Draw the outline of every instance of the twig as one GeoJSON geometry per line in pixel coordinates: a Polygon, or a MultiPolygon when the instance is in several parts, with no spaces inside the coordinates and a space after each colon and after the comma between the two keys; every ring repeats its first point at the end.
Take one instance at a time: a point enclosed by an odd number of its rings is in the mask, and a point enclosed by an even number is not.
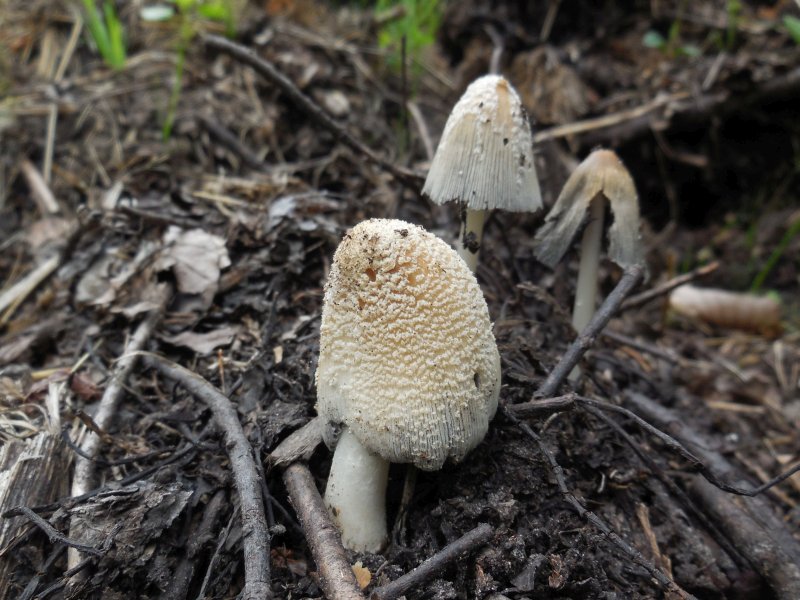
{"type": "MultiPolygon", "coordinates": [[[[631,122],[637,122],[651,113],[662,107],[670,104],[678,100],[689,98],[688,92],[681,92],[664,97],[659,97],[640,106],[610,114],[556,126],[546,129],[534,134],[534,145],[547,140],[576,135],[631,122]]],[[[645,121],[648,126],[652,117],[645,121]]]]}
{"type": "Polygon", "coordinates": [[[252,50],[222,37],[206,34],[201,37],[207,46],[228,54],[237,60],[252,67],[261,75],[277,86],[287,95],[294,106],[304,111],[317,123],[329,131],[338,139],[390,173],[402,183],[417,193],[423,184],[423,178],[415,173],[397,166],[381,157],[337,123],[320,107],[309,98],[289,79],[269,62],[256,55],[252,50]]]}
{"type": "Polygon", "coordinates": [[[636,265],[626,269],[617,285],[607,297],[584,329],[578,336],[535,394],[534,398],[547,398],[552,397],[571,371],[578,363],[583,355],[594,343],[596,337],[602,330],[617,311],[625,298],[642,280],[644,272],[643,266],[636,265]]]}
{"type": "MultiPolygon", "coordinates": [[[[15,284],[0,295],[0,314],[9,307],[14,307],[18,306],[45,280],[57,269],[61,262],[62,258],[62,254],[55,254],[47,259],[22,279],[15,284]]],[[[8,312],[2,319],[8,318],[8,312]]]]}
{"type": "Polygon", "coordinates": [[[506,417],[518,426],[538,445],[540,450],[545,457],[556,480],[557,485],[564,499],[578,515],[593,525],[599,530],[622,551],[645,570],[665,588],[675,592],[680,598],[687,599],[695,597],[676,585],[669,576],[646,559],[640,552],[625,541],[604,521],[591,511],[587,510],[569,490],[566,484],[563,470],[556,460],[554,455],[544,443],[540,436],[533,431],[527,424],[523,422],[506,406],[502,406],[501,410],[506,417]]]}
{"type": "Polygon", "coordinates": [[[433,159],[434,153],[434,148],[428,127],[423,115],[419,108],[418,104],[414,100],[409,100],[406,104],[409,113],[412,117],[416,125],[426,153],[426,156],[429,161],[433,159]]]}
{"type": "Polygon", "coordinates": [[[404,595],[410,590],[436,576],[450,563],[483,545],[491,538],[494,532],[491,526],[487,524],[481,524],[441,550],[426,560],[412,571],[385,585],[374,590],[370,596],[370,600],[394,600],[404,595]]]}
{"type": "MultiPolygon", "coordinates": [[[[138,357],[135,353],[141,350],[147,342],[154,328],[163,315],[165,307],[171,295],[171,287],[164,285],[161,289],[156,308],[151,311],[138,326],[136,331],[127,344],[125,355],[120,358],[115,367],[111,378],[103,394],[93,419],[94,423],[102,430],[107,430],[116,414],[119,403],[123,395],[125,383],[136,364],[138,357]]],[[[95,463],[92,459],[97,455],[101,446],[102,438],[93,431],[87,431],[87,436],[81,445],[82,452],[76,460],[71,492],[71,496],[81,496],[93,487],[95,475],[95,463]]],[[[68,553],[68,567],[75,567],[81,558],[71,549],[68,553]]]]}
{"type": "Polygon", "coordinates": [[[243,535],[245,582],[242,598],[246,600],[262,600],[273,597],[270,587],[270,542],[267,530],[260,485],[250,445],[244,433],[236,411],[230,400],[200,376],[177,364],[152,354],[140,352],[143,361],[146,365],[156,369],[164,376],[180,384],[209,407],[218,426],[223,432],[225,443],[239,496],[243,535]]]}
{"type": "Polygon", "coordinates": [[[658,297],[665,295],[679,286],[710,274],[719,269],[719,261],[713,261],[713,262],[693,270],[688,273],[675,277],[655,288],[643,292],[627,299],[622,303],[621,310],[627,310],[642,305],[658,297]]]}
{"type": "Polygon", "coordinates": [[[103,552],[95,547],[83,544],[69,538],[57,530],[48,522],[31,509],[24,506],[20,506],[12,509],[14,515],[23,516],[27,518],[47,535],[51,543],[62,543],[81,552],[98,556],[102,556],[103,552]]]}
{"type": "Polygon", "coordinates": [[[518,416],[548,415],[554,412],[569,410],[574,409],[577,395],[573,393],[563,395],[551,398],[535,399],[527,402],[511,405],[507,405],[508,409],[513,411],[518,416]]]}
{"type": "MultiPolygon", "coordinates": [[[[692,480],[691,491],[695,496],[714,517],[734,542],[738,550],[769,583],[781,598],[800,598],[800,568],[800,546],[781,519],[775,515],[772,505],[764,497],[756,497],[741,501],[740,505],[745,511],[739,510],[719,492],[715,491],[718,484],[707,477],[709,487],[692,480]],[[744,523],[744,516],[750,521],[744,523]]],[[[716,472],[729,478],[738,477],[737,469],[719,453],[711,449],[712,445],[669,409],[654,402],[641,394],[629,393],[625,398],[650,420],[669,430],[686,444],[716,472]]],[[[787,477],[785,473],[764,485],[771,485],[787,477]]],[[[721,490],[734,491],[740,488],[725,485],[721,490]]],[[[759,492],[763,486],[748,491],[759,492]]],[[[796,467],[789,472],[797,471],[796,467]]]]}
{"type": "Polygon", "coordinates": [[[51,179],[56,132],[58,115],[58,104],[54,102],[49,105],[49,109],[47,123],[46,137],[42,173],[45,183],[49,184],[51,179]]]}
{"type": "Polygon", "coordinates": [[[328,600],[364,600],[342,544],[339,532],[330,519],[327,510],[317,489],[312,475],[305,464],[296,462],[288,466],[284,472],[283,477],[291,502],[299,518],[318,569],[321,588],[328,600]]]}
{"type": "Polygon", "coordinates": [[[168,586],[164,589],[159,597],[163,600],[182,600],[186,598],[199,562],[198,555],[211,540],[222,538],[218,535],[217,526],[220,514],[227,508],[227,497],[225,491],[220,488],[206,504],[200,524],[194,529],[186,544],[186,551],[172,574],[168,586]]]}
{"type": "Polygon", "coordinates": [[[203,127],[224,146],[238,156],[252,169],[261,170],[265,169],[265,164],[251,149],[246,146],[230,131],[218,123],[203,115],[197,117],[203,127]]]}
{"type": "Polygon", "coordinates": [[[644,352],[673,364],[682,362],[674,353],[663,349],[655,345],[639,341],[614,331],[604,330],[600,335],[619,344],[625,346],[644,352]]]}
{"type": "Polygon", "coordinates": [[[612,142],[617,145],[642,135],[655,128],[663,130],[680,122],[695,126],[712,118],[719,119],[760,103],[795,98],[800,92],[800,66],[755,85],[753,93],[745,94],[725,89],[698,96],[683,91],[654,99],[640,106],[615,113],[550,128],[534,135],[534,142],[570,136],[577,136],[576,142],[583,147],[612,142]]]}
{"type": "Polygon", "coordinates": [[[49,186],[33,163],[29,159],[24,159],[20,164],[20,169],[24,177],[33,197],[37,204],[41,213],[46,214],[55,214],[60,212],[60,208],[49,186]]]}
{"type": "MultiPolygon", "coordinates": [[[[33,511],[40,514],[52,512],[61,508],[71,508],[82,502],[106,492],[112,492],[143,479],[163,468],[178,461],[187,455],[197,450],[193,444],[189,443],[162,462],[132,474],[122,479],[113,482],[113,489],[108,486],[98,487],[80,496],[64,498],[52,503],[30,507],[33,511]]],[[[14,508],[0,514],[4,518],[22,516],[14,508]]]]}

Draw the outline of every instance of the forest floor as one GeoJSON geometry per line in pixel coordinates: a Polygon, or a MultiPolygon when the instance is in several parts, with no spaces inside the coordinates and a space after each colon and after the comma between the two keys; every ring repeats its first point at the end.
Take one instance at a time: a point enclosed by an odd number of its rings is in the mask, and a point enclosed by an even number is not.
{"type": "MultiPolygon", "coordinates": [[[[240,485],[227,431],[199,394],[131,356],[133,349],[156,353],[193,371],[230,399],[256,459],[269,552],[269,585],[275,598],[322,597],[325,584],[308,541],[313,534],[290,502],[281,467],[270,467],[269,453],[316,415],[314,379],[323,291],[334,250],[347,229],[369,217],[391,217],[418,224],[451,242],[458,232],[458,209],[431,205],[419,191],[448,113],[469,82],[496,65],[518,90],[534,124],[536,164],[547,209],[576,163],[598,144],[616,150],[634,177],[640,198],[649,277],[634,295],[715,262],[694,284],[746,293],[756,287],[782,301],[779,327],[727,328],[681,317],[668,310],[666,293],[621,308],[581,361],[582,377],[549,395],[563,400],[524,410],[575,338],[569,317],[578,262],[574,251],[552,272],[534,258],[533,235],[546,216],[495,212],[487,224],[477,277],[486,298],[502,360],[501,406],[484,442],[461,463],[418,474],[411,502],[383,554],[347,554],[367,595],[411,570],[482,523],[490,525],[489,535],[405,593],[407,598],[799,598],[800,588],[800,473],[751,498],[720,490],[719,485],[751,490],[793,467],[800,457],[800,42],[789,31],[800,10],[795,2],[485,2],[454,2],[444,11],[434,44],[418,45],[409,37],[404,71],[397,41],[404,14],[302,1],[239,3],[234,41],[273,66],[318,113],[207,34],[225,35],[225,26],[189,14],[158,23],[142,19],[142,2],[116,2],[128,45],[125,67],[115,71],[103,63],[70,2],[3,0],[0,11],[0,510],[26,506],[0,519],[0,598],[235,598],[245,588],[249,530],[240,521],[240,485]],[[162,135],[173,88],[182,67],[172,135],[162,135]],[[116,398],[109,414],[97,410],[102,398],[116,398]],[[187,39],[185,62],[179,60],[180,35],[187,39]]],[[[390,527],[397,520],[407,467],[394,464],[389,485],[390,527]]],[[[320,444],[307,461],[319,490],[324,489],[331,453],[320,444]]],[[[604,297],[618,284],[621,269],[604,262],[600,287],[604,297]]]]}

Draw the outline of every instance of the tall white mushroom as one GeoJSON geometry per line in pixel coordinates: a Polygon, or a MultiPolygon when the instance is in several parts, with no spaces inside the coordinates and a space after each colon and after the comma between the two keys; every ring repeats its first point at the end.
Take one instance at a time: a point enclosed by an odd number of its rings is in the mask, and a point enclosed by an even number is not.
{"type": "Polygon", "coordinates": [[[457,250],[474,273],[476,267],[486,213],[491,209],[500,209],[514,212],[534,212],[543,206],[534,164],[532,137],[529,123],[518,94],[506,79],[497,75],[485,75],[472,82],[451,112],[432,162],[422,193],[438,205],[457,200],[462,206],[461,229],[457,250]]]}
{"type": "MultiPolygon", "coordinates": [[[[609,244],[608,257],[623,269],[645,261],[641,243],[639,205],[634,183],[628,170],[612,150],[599,149],[592,152],[570,175],[557,200],[534,239],[536,258],[553,269],[561,259],[588,215],[588,222],[584,231],[580,251],[580,262],[572,323],[578,333],[584,329],[595,312],[600,255],[606,207],[610,205],[614,220],[608,232],[609,244]]],[[[580,372],[576,370],[570,375],[573,379],[580,372]]]]}
{"type": "Polygon", "coordinates": [[[385,495],[389,462],[412,463],[423,470],[436,470],[449,458],[458,462],[483,439],[496,410],[500,383],[500,361],[485,301],[473,274],[450,246],[420,227],[398,220],[374,219],[360,223],[346,234],[335,254],[324,297],[320,343],[320,355],[316,375],[318,413],[334,427],[326,428],[325,441],[330,447],[336,442],[333,430],[340,430],[324,498],[341,530],[344,546],[359,551],[378,552],[387,542],[385,495]]]}

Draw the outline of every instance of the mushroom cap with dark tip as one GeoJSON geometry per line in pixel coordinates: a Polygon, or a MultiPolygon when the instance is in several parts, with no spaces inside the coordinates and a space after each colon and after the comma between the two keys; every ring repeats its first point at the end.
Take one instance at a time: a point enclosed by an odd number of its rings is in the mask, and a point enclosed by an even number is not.
{"type": "Polygon", "coordinates": [[[422,193],[437,205],[456,200],[472,210],[499,209],[517,212],[534,212],[542,206],[541,195],[535,169],[530,125],[517,93],[506,79],[497,75],[486,75],[474,81],[468,88],[452,110],[433,159],[422,193]]]}
{"type": "Polygon", "coordinates": [[[622,268],[644,263],[644,253],[641,241],[639,206],[635,186],[630,174],[618,157],[613,151],[600,149],[591,153],[574,171],[565,184],[557,200],[534,239],[535,253],[538,260],[552,268],[560,261],[583,223],[591,202],[602,195],[609,203],[614,220],[607,234],[610,240],[608,257],[622,268]]]}

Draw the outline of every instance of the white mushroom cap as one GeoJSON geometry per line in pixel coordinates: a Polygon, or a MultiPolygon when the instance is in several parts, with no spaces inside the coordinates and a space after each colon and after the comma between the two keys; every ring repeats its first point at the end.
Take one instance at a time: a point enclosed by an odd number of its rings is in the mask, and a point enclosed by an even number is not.
{"type": "Polygon", "coordinates": [[[484,298],[473,274],[452,248],[420,227],[398,220],[373,219],[361,223],[347,233],[336,252],[325,292],[321,326],[320,355],[316,376],[318,413],[330,422],[346,425],[365,447],[391,462],[411,462],[425,470],[439,469],[448,457],[458,461],[484,438],[496,409],[500,385],[500,360],[484,298]]]}
{"type": "Polygon", "coordinates": [[[599,149],[592,152],[572,173],[565,184],[555,204],[534,239],[536,258],[552,268],[557,264],[568,248],[581,225],[591,202],[600,195],[609,201],[614,220],[608,234],[610,242],[608,255],[611,260],[623,268],[644,263],[644,253],[641,242],[639,205],[635,186],[630,174],[616,154],[610,150],[599,149]]]}
{"type": "Polygon", "coordinates": [[[506,79],[497,75],[487,75],[473,81],[452,110],[433,159],[422,193],[438,204],[454,201],[463,202],[469,210],[499,209],[518,212],[533,212],[542,207],[541,195],[534,165],[532,137],[528,120],[517,93],[506,79]]]}

